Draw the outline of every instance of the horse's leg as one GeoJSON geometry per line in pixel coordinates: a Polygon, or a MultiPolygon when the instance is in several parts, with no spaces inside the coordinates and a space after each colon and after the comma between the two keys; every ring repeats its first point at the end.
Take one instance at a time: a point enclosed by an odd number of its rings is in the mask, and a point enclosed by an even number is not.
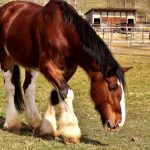
{"type": "MultiPolygon", "coordinates": [[[[51,95],[56,95],[52,93],[55,93],[55,91],[54,89],[51,93],[50,100],[48,100],[48,107],[44,116],[42,122],[40,130],[40,135],[49,135],[49,134],[53,136],[54,137],[60,136],[59,135],[59,133],[57,131],[56,119],[55,114],[55,110],[53,105],[52,104],[52,96],[53,98],[55,97],[51,95]]],[[[54,98],[58,100],[58,97],[54,98]]]]}
{"type": "Polygon", "coordinates": [[[46,61],[45,56],[44,59],[41,59],[40,70],[45,76],[49,81],[51,81],[58,90],[59,92],[59,94],[63,100],[61,102],[61,109],[62,111],[60,119],[59,128],[60,133],[63,137],[65,142],[75,143],[79,142],[80,136],[81,136],[80,129],[78,125],[78,121],[77,118],[74,113],[73,108],[72,101],[73,103],[74,96],[73,92],[68,85],[61,71],[61,70],[58,69],[52,61],[46,61]]]}
{"type": "MultiPolygon", "coordinates": [[[[80,128],[78,126],[78,122],[77,118],[74,113],[73,106],[73,102],[74,96],[73,91],[70,90],[68,93],[67,99],[65,99],[65,101],[59,96],[58,95],[54,97],[59,97],[60,101],[61,112],[59,124],[59,129],[60,133],[64,134],[65,135],[64,137],[64,141],[67,143],[73,142],[75,143],[79,142],[79,138],[76,138],[81,134],[80,132],[80,128]],[[69,120],[67,119],[70,118],[69,120]],[[71,138],[66,138],[69,137],[71,138]]],[[[69,68],[65,69],[65,72],[63,69],[63,74],[66,81],[68,82],[70,79],[74,74],[77,69],[77,65],[76,65],[69,68]]]]}
{"type": "Polygon", "coordinates": [[[12,63],[11,65],[11,61],[7,62],[4,63],[3,61],[1,64],[1,68],[3,71],[4,82],[5,88],[8,94],[8,100],[6,113],[6,117],[4,125],[4,128],[10,130],[16,130],[20,129],[21,125],[18,115],[15,105],[15,99],[14,101],[15,93],[15,85],[13,79],[12,81],[13,71],[14,64],[12,63]]]}
{"type": "Polygon", "coordinates": [[[59,131],[63,137],[66,144],[67,143],[76,143],[80,142],[80,138],[81,134],[80,129],[78,125],[78,121],[73,109],[73,104],[74,94],[72,90],[70,89],[68,89],[67,97],[63,100],[62,99],[60,103],[61,109],[61,113],[59,123],[59,131]]]}
{"type": "Polygon", "coordinates": [[[41,116],[38,111],[35,101],[35,81],[37,74],[37,72],[33,71],[26,70],[25,76],[25,80],[23,85],[24,93],[24,100],[26,108],[27,114],[27,118],[30,126],[35,129],[39,128],[41,124],[41,120],[42,120],[41,116]]]}
{"type": "Polygon", "coordinates": [[[80,129],[78,125],[78,121],[74,113],[73,108],[72,101],[73,103],[73,91],[71,90],[69,90],[69,98],[62,100],[59,94],[56,90],[54,90],[51,92],[51,96],[47,111],[46,111],[45,115],[43,119],[41,128],[42,134],[46,135],[49,134],[53,135],[54,137],[62,135],[66,143],[78,143],[79,141],[80,135],[81,137],[80,129]],[[57,131],[56,120],[55,115],[55,111],[54,106],[59,103],[60,100],[61,112],[59,124],[59,131],[57,131]]]}

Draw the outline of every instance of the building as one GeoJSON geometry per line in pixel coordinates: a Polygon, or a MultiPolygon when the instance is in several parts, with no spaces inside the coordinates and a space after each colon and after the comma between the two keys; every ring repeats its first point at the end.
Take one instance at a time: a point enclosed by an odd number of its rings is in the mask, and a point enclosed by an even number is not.
{"type": "Polygon", "coordinates": [[[136,21],[136,9],[128,8],[94,8],[92,9],[91,9],[85,13],[86,19],[90,24],[95,25],[100,25],[102,23],[106,24],[110,26],[114,26],[113,25],[125,22],[128,23],[134,23],[135,25],[136,21]]]}

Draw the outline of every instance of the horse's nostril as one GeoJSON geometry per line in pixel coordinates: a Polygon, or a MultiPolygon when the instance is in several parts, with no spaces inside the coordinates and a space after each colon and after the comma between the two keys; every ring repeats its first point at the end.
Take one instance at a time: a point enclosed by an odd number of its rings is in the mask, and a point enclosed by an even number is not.
{"type": "Polygon", "coordinates": [[[109,129],[113,129],[114,127],[109,120],[107,120],[105,126],[105,127],[109,129]]]}
{"type": "Polygon", "coordinates": [[[108,128],[112,128],[111,127],[110,121],[106,121],[106,125],[108,128]]]}

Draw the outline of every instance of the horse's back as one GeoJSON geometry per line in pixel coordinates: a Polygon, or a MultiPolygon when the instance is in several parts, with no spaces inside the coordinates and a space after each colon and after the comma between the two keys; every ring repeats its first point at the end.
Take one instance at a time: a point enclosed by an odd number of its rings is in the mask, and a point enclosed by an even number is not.
{"type": "MultiPolygon", "coordinates": [[[[7,50],[14,59],[18,62],[27,62],[27,64],[31,64],[32,66],[31,60],[32,59],[28,57],[30,52],[35,52],[31,49],[33,49],[32,30],[33,19],[35,15],[42,7],[42,6],[32,3],[28,2],[17,1],[13,2],[8,3],[1,8],[0,11],[0,19],[2,30],[3,43],[3,46],[6,51],[7,48],[7,50]],[[20,57],[17,56],[20,55],[20,57]],[[19,47],[18,45],[19,43],[19,47]]],[[[33,62],[33,65],[36,65],[37,63],[38,62],[33,62]]]]}
{"type": "Polygon", "coordinates": [[[12,15],[15,13],[17,13],[22,9],[24,8],[24,10],[27,9],[27,10],[31,9],[32,11],[30,13],[31,15],[35,13],[34,12],[37,8],[37,11],[40,7],[41,9],[41,6],[37,4],[29,2],[19,1],[13,1],[8,3],[7,3],[1,7],[0,8],[0,18],[1,16],[0,20],[1,19],[8,13],[12,15]]]}

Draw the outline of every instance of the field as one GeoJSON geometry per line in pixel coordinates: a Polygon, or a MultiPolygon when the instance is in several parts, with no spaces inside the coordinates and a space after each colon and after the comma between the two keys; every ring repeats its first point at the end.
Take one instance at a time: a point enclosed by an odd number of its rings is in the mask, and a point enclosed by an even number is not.
{"type": "MultiPolygon", "coordinates": [[[[54,140],[53,138],[49,137],[43,139],[35,135],[29,130],[25,128],[19,133],[11,133],[7,131],[3,130],[3,126],[7,101],[6,100],[6,94],[3,85],[3,80],[1,75],[0,78],[0,141],[0,149],[7,150],[12,150],[10,149],[19,150],[68,150],[72,149],[77,150],[101,150],[99,149],[108,150],[146,150],[150,149],[150,54],[135,55],[131,53],[124,54],[115,52],[115,58],[124,66],[133,66],[133,69],[132,69],[126,73],[126,82],[127,86],[126,91],[126,107],[127,115],[126,122],[123,128],[117,131],[113,132],[109,132],[104,130],[101,124],[98,113],[94,110],[94,106],[89,95],[89,81],[84,71],[80,67],[74,76],[70,81],[69,84],[73,89],[75,94],[75,98],[74,105],[76,114],[79,120],[79,125],[81,129],[82,133],[81,143],[76,145],[71,144],[69,145],[64,144],[61,139],[54,140]]],[[[42,115],[43,115],[46,109],[49,92],[51,87],[45,79],[40,75],[39,76],[36,82],[36,101],[39,109],[42,115]]],[[[26,124],[25,113],[21,113],[21,118],[24,124],[26,124]]],[[[59,108],[56,109],[58,110],[57,117],[59,114],[59,108]]],[[[23,70],[22,71],[22,77],[24,77],[23,70]]]]}

